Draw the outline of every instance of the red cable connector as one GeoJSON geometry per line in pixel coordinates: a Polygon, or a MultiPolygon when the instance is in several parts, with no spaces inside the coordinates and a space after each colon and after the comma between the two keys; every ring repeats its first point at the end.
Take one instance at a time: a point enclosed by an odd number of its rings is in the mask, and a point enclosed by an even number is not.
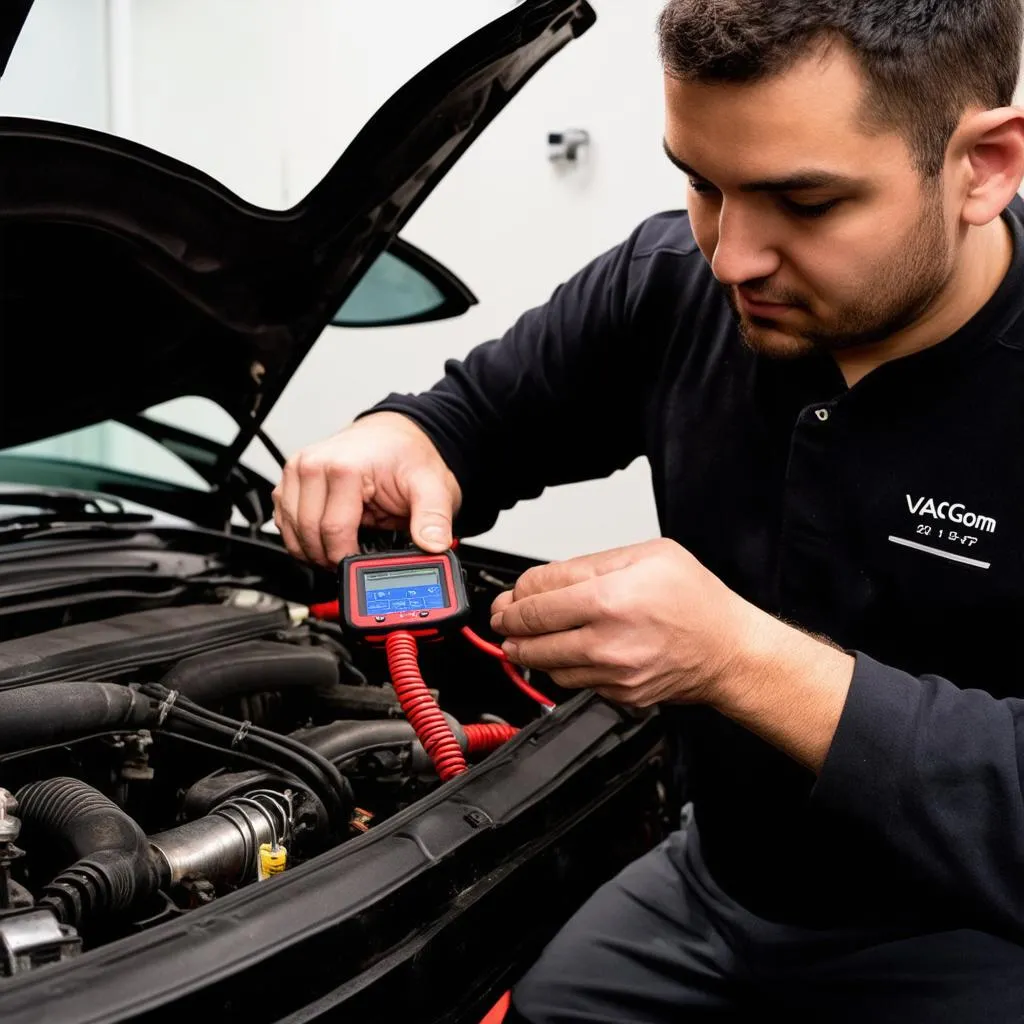
{"type": "Polygon", "coordinates": [[[310,605],[309,610],[311,617],[330,622],[340,622],[341,618],[340,603],[337,599],[333,601],[310,605]]]}
{"type": "Polygon", "coordinates": [[[434,764],[443,783],[467,771],[468,766],[460,746],[441,710],[427,688],[419,669],[416,639],[409,632],[399,631],[388,635],[385,646],[393,686],[405,716],[434,764]]]}

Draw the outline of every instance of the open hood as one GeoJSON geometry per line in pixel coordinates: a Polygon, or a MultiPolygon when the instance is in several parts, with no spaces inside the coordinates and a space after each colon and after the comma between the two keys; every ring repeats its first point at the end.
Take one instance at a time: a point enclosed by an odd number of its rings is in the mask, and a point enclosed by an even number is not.
{"type": "MultiPolygon", "coordinates": [[[[290,211],[270,211],[246,203],[214,180],[186,164],[120,138],[63,124],[0,117],[0,448],[25,443],[108,419],[124,419],[172,398],[190,395],[211,398],[239,423],[239,436],[223,457],[222,469],[229,473],[314,342],[378,256],[476,137],[551,56],[593,24],[595,14],[584,0],[529,0],[469,37],[415,76],[378,111],[314,190],[290,211]]],[[[31,2],[16,0],[0,14],[0,70],[5,63],[31,2]]]]}

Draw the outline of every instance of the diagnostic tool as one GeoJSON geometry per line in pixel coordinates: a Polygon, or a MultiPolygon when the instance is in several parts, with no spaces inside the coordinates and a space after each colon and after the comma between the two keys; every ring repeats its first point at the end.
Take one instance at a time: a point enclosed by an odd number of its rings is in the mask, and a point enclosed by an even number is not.
{"type": "Polygon", "coordinates": [[[350,635],[375,644],[387,657],[392,686],[404,714],[442,781],[447,781],[468,770],[466,755],[492,749],[514,736],[516,728],[504,723],[480,723],[463,726],[464,743],[458,739],[423,679],[418,662],[417,642],[419,638],[432,639],[456,630],[481,651],[497,659],[506,675],[525,694],[550,713],[556,706],[519,674],[501,647],[484,640],[463,623],[470,611],[462,567],[452,551],[432,555],[415,548],[397,551],[349,556],[339,564],[339,601],[309,606],[312,617],[342,622],[350,635]]]}
{"type": "Polygon", "coordinates": [[[459,627],[470,611],[461,567],[454,553],[430,554],[415,549],[349,557],[343,560],[340,574],[341,606],[344,624],[349,631],[371,641],[381,641],[398,629],[419,637],[431,637],[459,627]]]}

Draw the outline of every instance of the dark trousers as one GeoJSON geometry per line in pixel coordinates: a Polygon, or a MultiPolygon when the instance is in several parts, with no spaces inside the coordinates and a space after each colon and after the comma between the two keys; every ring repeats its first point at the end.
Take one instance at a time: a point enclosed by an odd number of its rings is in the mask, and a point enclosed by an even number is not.
{"type": "Polygon", "coordinates": [[[695,826],[676,833],[600,889],[565,926],[514,990],[509,1022],[633,1024],[779,1020],[826,1024],[1019,1024],[1024,1021],[1024,947],[980,932],[967,930],[912,935],[863,930],[812,931],[768,922],[745,911],[714,884],[702,862],[695,826]]]}

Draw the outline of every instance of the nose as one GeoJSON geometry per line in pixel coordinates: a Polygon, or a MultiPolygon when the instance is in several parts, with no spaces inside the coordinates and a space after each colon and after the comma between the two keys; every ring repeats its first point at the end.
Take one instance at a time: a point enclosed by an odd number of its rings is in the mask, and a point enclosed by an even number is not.
{"type": "Polygon", "coordinates": [[[724,285],[739,286],[754,280],[768,279],[778,271],[781,261],[767,234],[769,227],[767,219],[756,211],[733,204],[726,200],[722,205],[718,226],[718,236],[712,261],[712,269],[716,279],[724,285]]]}

